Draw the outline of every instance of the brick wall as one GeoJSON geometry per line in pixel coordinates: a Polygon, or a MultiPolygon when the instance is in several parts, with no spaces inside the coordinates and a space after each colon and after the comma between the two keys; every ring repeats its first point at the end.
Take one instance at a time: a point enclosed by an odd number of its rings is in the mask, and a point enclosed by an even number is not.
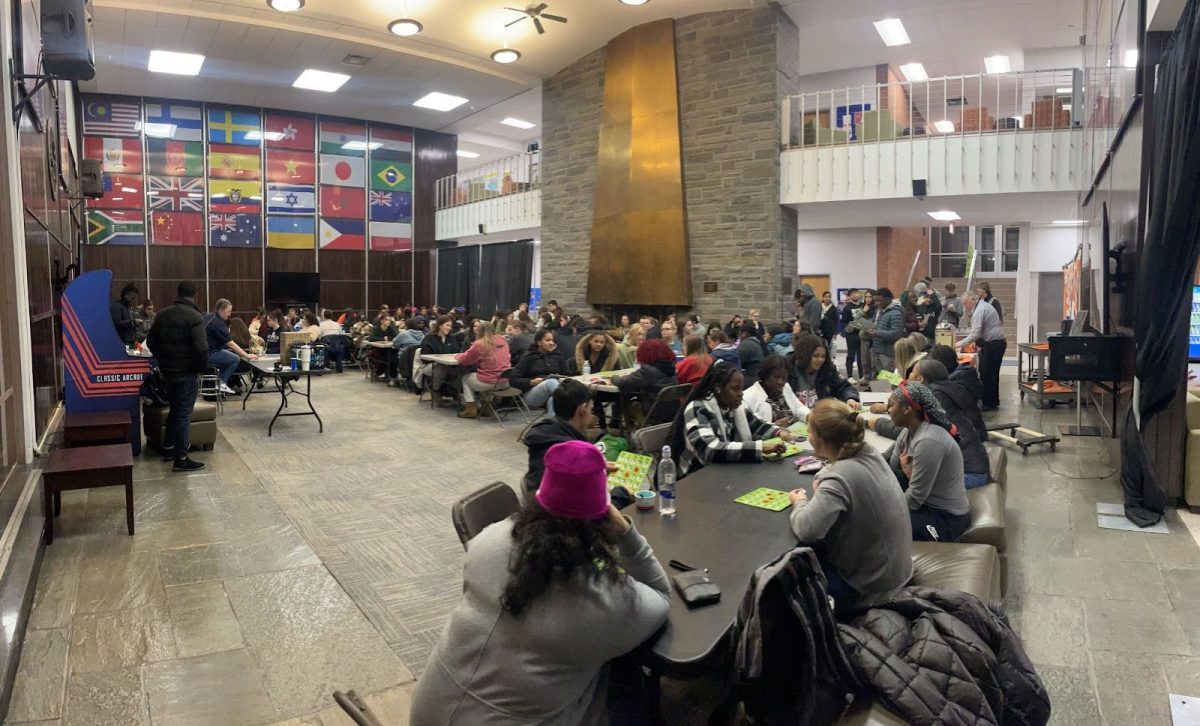
{"type": "Polygon", "coordinates": [[[877,287],[889,287],[897,297],[906,285],[915,255],[920,252],[921,256],[915,272],[912,277],[914,282],[929,274],[928,255],[929,251],[928,234],[926,228],[909,228],[877,227],[877,248],[876,271],[877,287]]]}
{"type": "MultiPolygon", "coordinates": [[[[796,90],[799,54],[797,29],[782,11],[773,6],[758,9],[699,14],[675,21],[683,173],[694,307],[703,318],[717,318],[759,307],[769,320],[791,309],[791,289],[796,273],[796,212],[779,205],[779,98],[796,90]],[[717,282],[718,293],[703,293],[704,282],[717,282]]],[[[595,166],[603,92],[604,53],[602,49],[570,65],[543,84],[542,299],[554,298],[572,310],[584,308],[591,232],[595,166]]],[[[662,274],[689,274],[683,271],[664,270],[662,274]]]]}

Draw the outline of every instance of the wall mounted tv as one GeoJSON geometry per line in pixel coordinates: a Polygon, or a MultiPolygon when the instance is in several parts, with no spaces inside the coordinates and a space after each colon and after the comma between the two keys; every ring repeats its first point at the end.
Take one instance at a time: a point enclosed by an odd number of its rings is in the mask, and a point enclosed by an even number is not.
{"type": "Polygon", "coordinates": [[[266,301],[274,305],[307,304],[311,305],[319,302],[320,288],[320,273],[290,272],[268,272],[266,282],[266,301]]]}

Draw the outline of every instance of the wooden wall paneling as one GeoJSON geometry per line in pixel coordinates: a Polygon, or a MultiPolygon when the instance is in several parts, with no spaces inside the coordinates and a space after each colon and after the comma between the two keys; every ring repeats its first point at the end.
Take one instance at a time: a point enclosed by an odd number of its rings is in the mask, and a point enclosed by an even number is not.
{"type": "Polygon", "coordinates": [[[457,135],[414,129],[415,151],[413,193],[413,242],[415,250],[433,250],[436,246],[435,212],[436,208],[436,179],[455,174],[457,170],[457,135]]]}
{"type": "Polygon", "coordinates": [[[404,306],[411,300],[412,284],[408,281],[373,281],[368,283],[368,303],[367,310],[374,313],[382,304],[387,304],[393,309],[404,306]]]}
{"type": "Polygon", "coordinates": [[[435,301],[435,283],[436,269],[433,262],[434,251],[423,250],[414,252],[413,277],[413,291],[414,303],[418,305],[432,305],[435,301]]]}
{"type": "Polygon", "coordinates": [[[209,291],[211,298],[210,308],[215,306],[217,300],[223,298],[231,301],[235,313],[241,315],[253,313],[262,305],[263,293],[263,282],[259,280],[230,280],[226,281],[211,281],[209,291]]]}
{"type": "Polygon", "coordinates": [[[412,280],[412,266],[413,262],[412,253],[406,252],[377,252],[373,251],[369,253],[368,270],[370,281],[412,280]]]}
{"type": "Polygon", "coordinates": [[[319,250],[318,259],[321,276],[321,306],[339,310],[349,308],[357,310],[363,309],[366,304],[366,270],[367,264],[365,251],[339,250],[319,250]]]}
{"type": "Polygon", "coordinates": [[[26,211],[24,215],[26,270],[28,285],[29,315],[35,320],[42,316],[50,314],[53,309],[53,295],[49,257],[50,233],[33,215],[26,211]]]}
{"type": "Polygon", "coordinates": [[[363,310],[366,303],[366,284],[362,281],[336,281],[326,280],[322,274],[320,306],[340,311],[346,309],[363,310]]]}
{"type": "Polygon", "coordinates": [[[211,280],[256,280],[260,282],[263,280],[263,257],[261,248],[210,247],[209,252],[209,275],[211,280]]]}
{"type": "Polygon", "coordinates": [[[264,272],[316,272],[316,259],[315,250],[304,250],[282,249],[267,247],[265,251],[264,264],[264,272]]]}
{"type": "Polygon", "coordinates": [[[166,280],[176,284],[181,280],[189,280],[196,282],[198,286],[203,285],[207,275],[205,247],[161,246],[151,245],[148,250],[148,276],[150,280],[166,280]]]}
{"type": "MultiPolygon", "coordinates": [[[[147,270],[146,247],[139,245],[84,245],[81,249],[81,273],[105,268],[113,272],[113,288],[111,297],[115,298],[126,281],[134,281],[144,292],[148,282],[147,270]]],[[[175,299],[175,286],[179,280],[171,281],[170,301],[175,299]]],[[[204,281],[202,277],[196,280],[197,286],[202,287],[204,281]]]]}

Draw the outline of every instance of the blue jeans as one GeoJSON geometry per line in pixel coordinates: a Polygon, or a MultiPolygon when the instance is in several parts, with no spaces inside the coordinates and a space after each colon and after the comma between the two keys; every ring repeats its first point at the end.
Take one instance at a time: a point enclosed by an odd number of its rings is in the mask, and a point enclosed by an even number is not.
{"type": "Polygon", "coordinates": [[[217,366],[220,370],[220,380],[222,384],[227,384],[236,371],[240,363],[240,359],[233,351],[226,349],[222,349],[209,354],[208,362],[212,365],[217,366]]]}
{"type": "Polygon", "coordinates": [[[988,476],[982,473],[966,473],[964,476],[964,482],[965,488],[969,490],[987,485],[988,476]]]}
{"type": "Polygon", "coordinates": [[[526,403],[532,408],[541,408],[545,405],[548,415],[554,416],[552,395],[559,386],[561,382],[557,379],[547,379],[542,382],[525,393],[524,396],[526,403]]]}
{"type": "Polygon", "coordinates": [[[176,460],[186,459],[189,446],[189,430],[190,418],[195,402],[198,390],[198,380],[196,376],[165,378],[165,387],[170,409],[165,423],[166,437],[163,447],[173,450],[176,460]]]}

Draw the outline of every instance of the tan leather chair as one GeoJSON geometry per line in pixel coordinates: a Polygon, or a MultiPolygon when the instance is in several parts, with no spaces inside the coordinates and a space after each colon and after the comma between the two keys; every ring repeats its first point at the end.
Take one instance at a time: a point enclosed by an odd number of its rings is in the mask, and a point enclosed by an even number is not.
{"type": "Polygon", "coordinates": [[[958,541],[966,543],[976,543],[992,545],[1000,552],[1005,552],[1005,530],[1006,524],[1005,501],[1005,493],[998,483],[993,482],[978,488],[967,490],[967,494],[970,505],[971,524],[958,541]]]}
{"type": "Polygon", "coordinates": [[[1184,498],[1187,504],[1194,506],[1200,505],[1200,397],[1189,390],[1186,394],[1185,409],[1187,426],[1188,430],[1185,447],[1185,469],[1184,498]]]}
{"type": "MultiPolygon", "coordinates": [[[[216,404],[197,400],[190,417],[189,438],[191,445],[199,446],[209,451],[215,445],[217,430],[217,409],[216,404]]],[[[166,438],[165,427],[169,408],[142,405],[143,429],[147,441],[161,449],[166,438]]]]}

